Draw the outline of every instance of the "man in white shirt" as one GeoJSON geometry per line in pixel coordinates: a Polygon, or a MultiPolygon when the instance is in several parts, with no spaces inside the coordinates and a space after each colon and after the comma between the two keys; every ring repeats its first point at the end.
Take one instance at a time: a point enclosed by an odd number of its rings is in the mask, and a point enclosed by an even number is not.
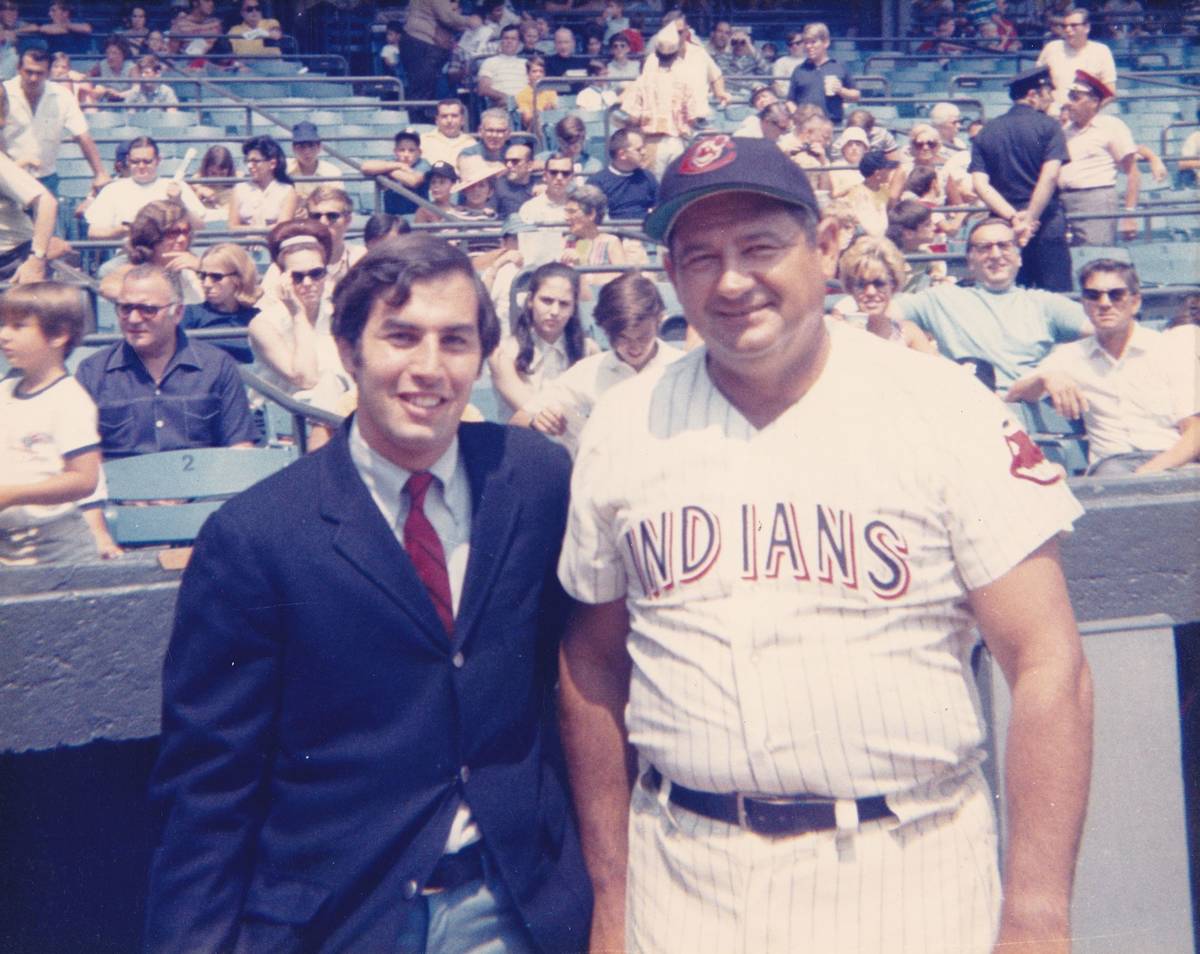
{"type": "Polygon", "coordinates": [[[520,218],[528,224],[541,225],[565,225],[565,209],[568,189],[574,175],[574,164],[570,157],[556,154],[546,160],[544,171],[545,191],[524,202],[519,211],[520,218]]]}
{"type": "Polygon", "coordinates": [[[793,30],[787,34],[787,55],[778,57],[772,65],[772,74],[775,78],[774,87],[777,95],[782,98],[788,95],[791,77],[794,72],[806,59],[804,52],[803,30],[793,30]]]}
{"type": "Polygon", "coordinates": [[[93,184],[98,190],[111,181],[75,97],[61,85],[48,83],[49,58],[45,50],[27,49],[21,56],[18,75],[3,83],[8,100],[8,118],[3,130],[3,147],[14,161],[32,173],[53,195],[57,188],[57,158],[64,133],[76,141],[94,174],[93,184]]]}
{"type": "Polygon", "coordinates": [[[479,67],[477,92],[491,103],[503,107],[527,85],[526,60],[516,54],[520,47],[520,33],[517,25],[508,25],[501,30],[499,41],[499,53],[482,61],[479,67]]]}
{"type": "MultiPolygon", "coordinates": [[[[342,179],[342,171],[332,163],[320,158],[322,147],[319,129],[312,123],[305,120],[293,126],[292,150],[293,156],[287,160],[286,170],[290,177],[319,177],[323,179],[342,179]]],[[[315,188],[324,183],[295,181],[294,186],[301,199],[306,199],[315,188]]]]}
{"type": "Polygon", "coordinates": [[[445,162],[456,167],[459,154],[464,150],[476,144],[477,140],[463,131],[465,113],[463,103],[455,98],[441,100],[437,105],[435,118],[436,130],[421,134],[421,157],[431,165],[441,162],[445,162]]]}
{"type": "Polygon", "coordinates": [[[195,231],[204,227],[205,208],[189,185],[175,179],[165,179],[158,176],[161,160],[157,144],[151,137],[139,137],[131,142],[127,161],[130,172],[130,176],[110,182],[97,196],[85,213],[89,239],[106,239],[124,236],[139,211],[152,200],[177,199],[185,206],[195,231]]]}
{"type": "Polygon", "coordinates": [[[1038,56],[1037,65],[1049,67],[1054,90],[1050,114],[1057,115],[1066,104],[1069,90],[1074,80],[1076,69],[1082,69],[1100,79],[1115,95],[1117,90],[1117,76],[1114,58],[1108,47],[1090,39],[1090,17],[1087,8],[1071,7],[1064,13],[1062,25],[1064,38],[1048,41],[1038,56]]]}
{"type": "MultiPolygon", "coordinates": [[[[1116,245],[1118,228],[1116,183],[1118,170],[1126,175],[1126,186],[1122,205],[1128,213],[1137,208],[1140,188],[1140,172],[1137,162],[1137,146],[1127,125],[1115,115],[1101,114],[1100,108],[1114,97],[1113,91],[1100,79],[1083,70],[1077,70],[1069,93],[1065,113],[1071,119],[1063,130],[1071,160],[1061,166],[1058,176],[1059,194],[1069,217],[1104,213],[1113,217],[1102,219],[1073,218],[1071,228],[1084,245],[1116,245]]],[[[1137,220],[1130,217],[1121,221],[1121,235],[1128,240],[1137,236],[1137,220]]]]}
{"type": "Polygon", "coordinates": [[[1197,357],[1191,350],[1175,347],[1165,335],[1140,325],[1135,318],[1141,306],[1140,286],[1134,266],[1111,259],[1096,259],[1083,268],[1080,278],[1084,308],[1095,329],[1095,336],[1057,347],[1033,372],[1016,382],[1005,397],[1010,401],[1035,401],[1047,395],[1061,415],[1070,419],[1083,418],[1088,431],[1090,474],[1147,474],[1173,469],[1200,459],[1200,404],[1197,394],[1197,357]]]}

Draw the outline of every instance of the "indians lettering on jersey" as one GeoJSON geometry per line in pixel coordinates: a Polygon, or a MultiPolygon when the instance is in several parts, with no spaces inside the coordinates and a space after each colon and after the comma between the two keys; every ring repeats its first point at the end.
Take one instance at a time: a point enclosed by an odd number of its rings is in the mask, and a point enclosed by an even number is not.
{"type": "Polygon", "coordinates": [[[907,541],[888,521],[822,505],[798,510],[794,502],[779,501],[772,505],[742,504],[735,532],[737,546],[723,548],[723,526],[719,514],[694,503],[641,520],[624,534],[623,541],[642,592],[652,599],[702,579],[721,559],[738,561],[737,577],[746,581],[789,579],[802,584],[829,584],[892,601],[907,592],[911,579],[907,541]]]}

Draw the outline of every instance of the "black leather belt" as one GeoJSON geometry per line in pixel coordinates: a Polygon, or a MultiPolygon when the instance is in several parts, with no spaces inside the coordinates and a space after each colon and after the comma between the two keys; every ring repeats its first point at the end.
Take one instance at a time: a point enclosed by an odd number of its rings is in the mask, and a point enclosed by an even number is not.
{"type": "Polygon", "coordinates": [[[454,889],[473,881],[478,881],[485,878],[482,843],[477,841],[454,854],[444,855],[439,859],[426,883],[423,894],[434,894],[454,889]]]}
{"type": "MultiPolygon", "coordinates": [[[[829,830],[837,828],[835,800],[816,796],[747,796],[736,793],[710,793],[693,790],[672,782],[669,798],[671,803],[694,813],[769,836],[790,836],[829,830]]],[[[882,795],[856,800],[859,822],[866,822],[894,816],[882,795]]],[[[646,775],[646,781],[651,790],[658,791],[663,778],[657,769],[651,768],[646,775]]]]}

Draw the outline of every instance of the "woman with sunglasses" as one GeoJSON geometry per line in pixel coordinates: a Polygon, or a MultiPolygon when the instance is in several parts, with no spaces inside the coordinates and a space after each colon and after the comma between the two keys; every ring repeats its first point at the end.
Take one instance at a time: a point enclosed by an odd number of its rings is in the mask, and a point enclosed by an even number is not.
{"type": "Polygon", "coordinates": [[[863,237],[855,241],[841,257],[838,269],[839,278],[851,297],[840,300],[831,311],[833,317],[863,323],[865,330],[885,339],[925,353],[938,354],[937,347],[912,321],[892,319],[888,312],[893,296],[906,282],[907,266],[897,246],[886,238],[863,237]]]}
{"type": "Polygon", "coordinates": [[[954,205],[966,204],[961,190],[947,168],[946,163],[947,158],[942,149],[942,140],[936,128],[930,124],[918,123],[909,130],[908,155],[902,158],[901,165],[906,179],[916,169],[927,168],[932,169],[936,174],[947,204],[954,205]]]}
{"type": "Polygon", "coordinates": [[[231,229],[262,228],[293,219],[299,206],[298,195],[286,170],[286,157],[280,145],[269,136],[258,136],[246,140],[242,147],[249,180],[235,185],[231,195],[229,210],[229,225],[231,229]]]}
{"type": "MultiPolygon", "coordinates": [[[[185,305],[181,325],[185,330],[215,328],[247,328],[260,311],[256,304],[262,295],[255,266],[247,251],[233,243],[223,243],[208,248],[201,257],[197,273],[205,298],[202,303],[185,305]]],[[[240,363],[251,364],[254,358],[246,339],[218,340],[211,342],[226,351],[240,363]]]]}
{"type": "Polygon", "coordinates": [[[579,312],[580,282],[578,273],[569,266],[553,262],[541,266],[533,273],[525,302],[513,324],[512,335],[504,338],[488,360],[495,389],[514,411],[524,408],[531,403],[543,386],[583,358],[599,351],[597,344],[585,335],[579,312]]]}
{"type": "MultiPolygon", "coordinates": [[[[353,203],[345,190],[338,186],[323,184],[313,190],[303,204],[306,220],[322,223],[328,230],[331,242],[323,296],[330,301],[337,283],[366,252],[365,245],[346,242],[345,237],[352,221],[353,203]]],[[[282,269],[273,262],[263,275],[262,284],[265,293],[279,298],[284,277],[282,269]]]]}
{"type": "Polygon", "coordinates": [[[265,294],[258,302],[260,311],[249,324],[250,343],[265,380],[301,401],[338,413],[345,413],[353,407],[354,385],[342,365],[331,330],[332,307],[324,292],[333,239],[325,224],[309,220],[294,220],[277,224],[267,236],[268,249],[281,274],[278,297],[265,294]]]}
{"type": "Polygon", "coordinates": [[[134,265],[153,264],[178,273],[183,292],[184,305],[202,302],[205,297],[196,273],[201,261],[190,250],[193,233],[192,223],[187,210],[180,201],[173,199],[151,201],[141,208],[131,223],[123,254],[110,259],[99,271],[101,296],[111,301],[116,301],[126,272],[134,265]]]}

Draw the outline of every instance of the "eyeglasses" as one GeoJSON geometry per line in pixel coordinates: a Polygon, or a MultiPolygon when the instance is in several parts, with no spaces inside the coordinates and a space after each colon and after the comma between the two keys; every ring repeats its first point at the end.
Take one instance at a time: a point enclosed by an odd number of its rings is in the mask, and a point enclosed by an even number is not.
{"type": "Polygon", "coordinates": [[[1132,294],[1128,288],[1111,288],[1107,289],[1085,288],[1080,293],[1085,300],[1092,302],[1097,302],[1106,296],[1114,304],[1119,304],[1123,302],[1132,294]]]}
{"type": "Polygon", "coordinates": [[[940,143],[936,140],[929,140],[915,141],[911,142],[913,147],[919,149],[935,149],[940,143]]]}
{"type": "Polygon", "coordinates": [[[143,318],[153,319],[166,309],[172,308],[174,302],[162,305],[157,305],[135,302],[117,302],[116,309],[119,318],[130,318],[136,310],[143,318]]]}
{"type": "Polygon", "coordinates": [[[198,270],[197,273],[199,280],[202,283],[210,281],[216,283],[227,277],[230,277],[236,274],[235,272],[221,272],[198,270]]]}
{"type": "Polygon", "coordinates": [[[521,158],[507,157],[503,160],[505,165],[512,166],[516,166],[527,160],[521,158]]]}
{"type": "Polygon", "coordinates": [[[340,221],[344,213],[340,212],[308,212],[308,218],[318,221],[325,221],[331,224],[340,221]]]}
{"type": "Polygon", "coordinates": [[[545,174],[547,177],[568,178],[573,175],[573,170],[546,169],[545,174]]]}
{"type": "Polygon", "coordinates": [[[290,273],[292,280],[295,285],[300,285],[306,280],[314,282],[318,282],[326,277],[327,271],[326,267],[319,267],[304,271],[291,271],[290,273]]]}
{"type": "Polygon", "coordinates": [[[177,226],[168,228],[163,231],[163,238],[177,239],[190,236],[191,234],[191,228],[188,226],[177,226]]]}
{"type": "Polygon", "coordinates": [[[262,7],[256,6],[246,6],[242,8],[242,13],[255,12],[260,11],[262,7]]]}
{"type": "Polygon", "coordinates": [[[852,280],[852,288],[860,291],[873,290],[877,292],[884,292],[890,290],[894,285],[891,279],[872,279],[852,280]]]}
{"type": "Polygon", "coordinates": [[[146,166],[156,164],[159,160],[158,156],[151,158],[136,158],[138,159],[128,158],[126,161],[127,165],[136,166],[146,166]]]}
{"type": "Polygon", "coordinates": [[[1003,241],[971,243],[968,247],[969,251],[984,255],[989,254],[993,251],[998,251],[1002,253],[1008,253],[1014,250],[1016,246],[1012,240],[1005,240],[1003,241]]]}
{"type": "Polygon", "coordinates": [[[264,158],[246,158],[244,163],[248,166],[257,166],[261,164],[272,161],[264,158]]]}

